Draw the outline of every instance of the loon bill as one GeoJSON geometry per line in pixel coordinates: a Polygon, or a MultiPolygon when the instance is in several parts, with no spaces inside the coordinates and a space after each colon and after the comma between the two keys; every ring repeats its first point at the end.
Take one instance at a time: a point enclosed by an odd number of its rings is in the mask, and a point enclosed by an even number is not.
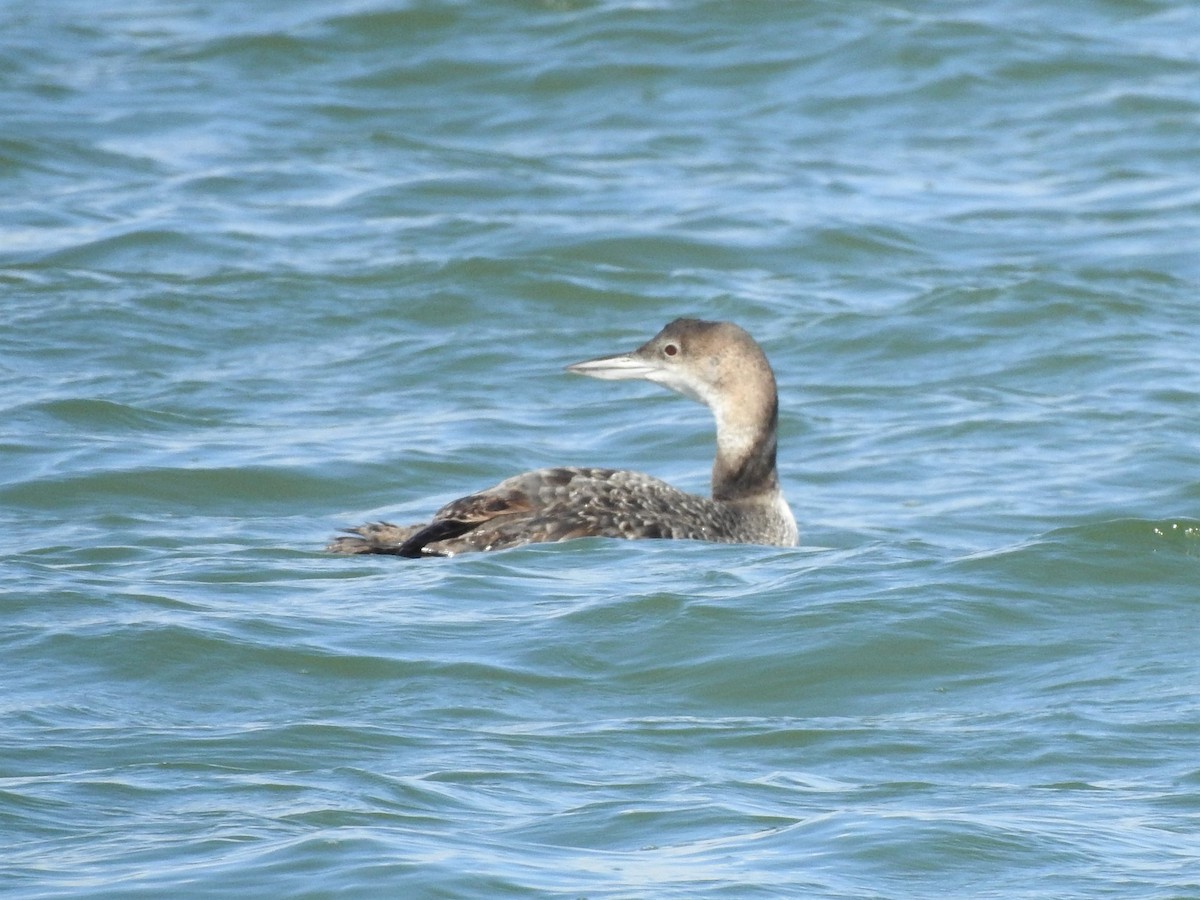
{"type": "Polygon", "coordinates": [[[711,498],[687,493],[645,473],[602,468],[556,467],[526,472],[443,506],[428,523],[405,526],[374,522],[348,530],[325,548],[343,554],[386,554],[414,558],[503,549],[531,543],[595,537],[634,539],[664,538],[786,546],[798,543],[797,524],[781,492],[776,467],[777,390],[773,373],[761,348],[746,331],[732,323],[679,318],[635,351],[569,365],[566,371],[606,380],[642,379],[657,383],[707,405],[715,417],[717,450],[712,472],[711,498]]]}

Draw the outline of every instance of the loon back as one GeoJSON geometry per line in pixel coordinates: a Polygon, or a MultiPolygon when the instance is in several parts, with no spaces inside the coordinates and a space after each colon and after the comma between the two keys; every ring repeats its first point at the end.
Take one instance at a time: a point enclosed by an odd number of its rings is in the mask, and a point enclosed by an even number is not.
{"type": "Polygon", "coordinates": [[[535,470],[512,477],[484,491],[455,500],[438,511],[430,523],[408,526],[375,523],[353,528],[326,547],[332,552],[388,554],[414,558],[501,549],[531,543],[594,537],[634,539],[666,538],[793,546],[798,540],[796,523],[780,491],[776,469],[777,394],[773,374],[762,350],[746,332],[732,323],[677,319],[636,351],[570,365],[568,371],[604,379],[643,379],[658,383],[708,405],[716,418],[718,448],[713,470],[711,499],[687,493],[649,475],[625,470],[564,467],[535,470]]]}

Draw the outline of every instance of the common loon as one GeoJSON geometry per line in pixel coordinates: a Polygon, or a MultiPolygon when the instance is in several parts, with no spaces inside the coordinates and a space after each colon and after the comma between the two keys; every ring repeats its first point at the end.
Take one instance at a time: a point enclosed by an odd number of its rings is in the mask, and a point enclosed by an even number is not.
{"type": "Polygon", "coordinates": [[[349,554],[373,553],[415,558],[502,549],[526,544],[595,536],[634,539],[662,538],[792,546],[799,540],[796,522],[781,492],[776,469],[777,390],[772,370],[760,347],[746,331],[732,323],[679,318],[633,352],[573,363],[566,371],[606,380],[645,379],[706,404],[715,416],[717,452],[713,467],[711,499],[682,491],[641,472],[596,468],[562,467],[540,469],[517,475],[481,492],[458,499],[439,509],[430,523],[407,526],[373,523],[354,528],[328,545],[327,551],[349,554]]]}

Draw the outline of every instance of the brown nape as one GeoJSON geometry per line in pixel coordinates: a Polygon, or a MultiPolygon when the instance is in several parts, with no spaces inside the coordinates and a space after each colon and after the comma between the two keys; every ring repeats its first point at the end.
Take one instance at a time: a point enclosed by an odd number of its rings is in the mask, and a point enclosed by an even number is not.
{"type": "Polygon", "coordinates": [[[737,459],[726,459],[720,456],[714,462],[712,478],[712,499],[730,502],[750,499],[778,492],[779,488],[776,466],[776,441],[774,431],[775,418],[772,414],[770,431],[760,436],[752,451],[737,459]]]}

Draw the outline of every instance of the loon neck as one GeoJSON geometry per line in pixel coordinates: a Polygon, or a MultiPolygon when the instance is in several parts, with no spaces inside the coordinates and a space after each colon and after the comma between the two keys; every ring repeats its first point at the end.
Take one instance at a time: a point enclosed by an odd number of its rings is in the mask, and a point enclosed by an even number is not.
{"type": "Polygon", "coordinates": [[[717,420],[717,452],[712,471],[712,496],[715,500],[733,502],[775,498],[780,492],[776,466],[776,434],[778,409],[775,391],[771,390],[768,396],[761,396],[758,403],[721,404],[713,410],[717,420]]]}

